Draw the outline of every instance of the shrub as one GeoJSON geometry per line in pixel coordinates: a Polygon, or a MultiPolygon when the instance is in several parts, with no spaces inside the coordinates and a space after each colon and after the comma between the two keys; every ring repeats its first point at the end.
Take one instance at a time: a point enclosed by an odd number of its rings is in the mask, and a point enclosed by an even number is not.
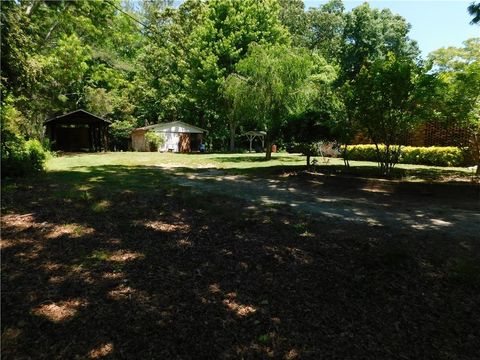
{"type": "Polygon", "coordinates": [[[157,151],[159,147],[163,145],[165,141],[163,137],[152,131],[148,131],[145,135],[145,137],[146,141],[149,146],[151,151],[157,151]]]}
{"type": "Polygon", "coordinates": [[[44,170],[45,163],[49,155],[49,152],[42,145],[38,140],[28,140],[25,144],[26,153],[28,154],[29,163],[29,167],[35,172],[39,172],[44,170]]]}
{"type": "MultiPolygon", "coordinates": [[[[417,147],[405,146],[401,148],[399,163],[406,164],[431,165],[434,166],[461,166],[465,164],[465,159],[464,152],[461,148],[455,147],[417,147]]],[[[349,160],[369,161],[377,161],[377,155],[375,145],[369,144],[367,145],[352,145],[348,146],[349,160]]],[[[382,151],[384,146],[379,146],[382,151]]]]}
{"type": "Polygon", "coordinates": [[[109,130],[110,136],[110,147],[114,150],[118,151],[119,150],[128,150],[131,133],[136,126],[130,121],[125,120],[123,121],[116,121],[112,123],[109,130]]]}
{"type": "Polygon", "coordinates": [[[24,176],[43,171],[45,162],[49,155],[49,151],[44,148],[38,140],[30,140],[26,141],[22,138],[18,136],[9,136],[9,140],[2,141],[2,152],[1,156],[2,166],[2,177],[19,176],[24,176]]]}

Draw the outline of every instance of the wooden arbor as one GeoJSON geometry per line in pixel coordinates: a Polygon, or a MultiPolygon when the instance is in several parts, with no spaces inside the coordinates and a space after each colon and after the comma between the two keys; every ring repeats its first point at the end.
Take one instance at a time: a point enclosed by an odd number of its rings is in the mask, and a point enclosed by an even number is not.
{"type": "Polygon", "coordinates": [[[252,152],[252,143],[255,138],[259,138],[261,140],[262,144],[262,150],[264,147],[264,141],[266,134],[266,132],[262,131],[250,131],[243,134],[248,137],[249,143],[249,152],[252,152]]]}
{"type": "Polygon", "coordinates": [[[99,117],[81,109],[59,116],[55,117],[44,122],[46,129],[46,136],[50,139],[53,150],[57,150],[69,152],[74,151],[106,151],[108,146],[108,128],[110,121],[99,117]]]}

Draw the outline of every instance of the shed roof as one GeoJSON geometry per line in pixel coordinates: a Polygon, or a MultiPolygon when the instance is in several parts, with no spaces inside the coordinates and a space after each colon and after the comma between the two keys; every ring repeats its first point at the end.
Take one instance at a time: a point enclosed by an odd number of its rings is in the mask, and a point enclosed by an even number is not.
{"type": "Polygon", "coordinates": [[[259,136],[265,136],[266,134],[266,132],[264,131],[249,131],[245,133],[242,135],[259,136]]]}
{"type": "Polygon", "coordinates": [[[135,129],[134,131],[143,131],[154,130],[162,132],[170,132],[193,133],[208,133],[208,131],[204,129],[198,127],[181,121],[173,121],[175,122],[161,123],[147,126],[135,129]]]}
{"type": "Polygon", "coordinates": [[[108,120],[104,119],[89,112],[83,109],[80,109],[73,111],[66,114],[54,117],[45,121],[44,124],[55,122],[61,122],[59,123],[66,122],[96,122],[100,121],[108,123],[112,123],[108,120]]]}

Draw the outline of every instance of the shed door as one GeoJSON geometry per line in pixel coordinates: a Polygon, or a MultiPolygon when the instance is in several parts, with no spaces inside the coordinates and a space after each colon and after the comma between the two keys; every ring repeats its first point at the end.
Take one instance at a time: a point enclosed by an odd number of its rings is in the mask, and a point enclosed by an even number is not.
{"type": "Polygon", "coordinates": [[[179,151],[182,152],[190,152],[190,135],[186,133],[182,133],[181,135],[180,133],[179,147],[179,151]]]}

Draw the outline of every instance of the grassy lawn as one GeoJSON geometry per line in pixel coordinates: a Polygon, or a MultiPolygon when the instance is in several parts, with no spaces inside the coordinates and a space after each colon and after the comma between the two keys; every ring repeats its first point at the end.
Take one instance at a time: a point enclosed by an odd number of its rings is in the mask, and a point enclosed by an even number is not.
{"type": "MultiPolygon", "coordinates": [[[[304,170],[306,157],[298,154],[279,153],[273,154],[271,161],[265,161],[264,154],[190,154],[168,153],[116,152],[118,153],[88,154],[82,154],[62,156],[51,159],[46,166],[49,171],[62,171],[66,170],[85,171],[86,168],[98,166],[156,166],[193,169],[215,168],[234,173],[251,173],[255,174],[266,173],[278,170],[304,170]]],[[[475,178],[472,171],[465,167],[439,167],[418,165],[398,164],[395,177],[411,181],[419,181],[423,180],[434,181],[452,180],[469,181],[475,178]]],[[[351,161],[351,169],[344,169],[343,159],[329,158],[325,160],[318,158],[318,164],[315,168],[315,171],[351,175],[377,177],[377,164],[373,162],[357,161],[351,161]]]]}
{"type": "MultiPolygon", "coordinates": [[[[197,191],[174,183],[169,168],[154,168],[158,165],[190,169],[218,168],[233,172],[253,172],[281,167],[294,170],[303,165],[304,158],[297,155],[275,154],[272,162],[261,161],[262,155],[205,154],[199,155],[136,153],[92,154],[57,157],[49,161],[47,173],[37,177],[5,180],[2,185],[2,359],[174,359],[331,359],[477,359],[480,340],[480,245],[476,236],[447,236],[441,226],[403,230],[399,228],[306,216],[283,207],[260,207],[231,196],[197,191]]],[[[387,209],[395,207],[390,194],[379,193],[387,209]]],[[[330,165],[320,168],[337,170],[338,160],[331,160],[330,165]]],[[[432,199],[424,198],[425,215],[432,199]]],[[[455,174],[465,169],[448,169],[455,174]]],[[[368,168],[373,164],[354,164],[368,168]]]]}

